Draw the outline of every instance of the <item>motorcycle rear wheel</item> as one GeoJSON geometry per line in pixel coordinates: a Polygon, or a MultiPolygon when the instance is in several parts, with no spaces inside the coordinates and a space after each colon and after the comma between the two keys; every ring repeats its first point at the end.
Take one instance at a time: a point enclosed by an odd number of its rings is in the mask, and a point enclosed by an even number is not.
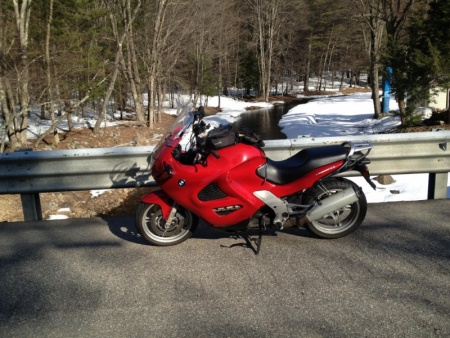
{"type": "MultiPolygon", "coordinates": [[[[361,191],[359,200],[331,213],[316,221],[307,222],[306,227],[307,229],[318,237],[332,239],[343,237],[353,232],[360,226],[364,219],[367,211],[367,201],[365,196],[361,191]]],[[[358,187],[351,181],[344,178],[330,178],[322,182],[322,183],[328,191],[332,194],[336,193],[352,186],[358,187]]],[[[328,197],[328,194],[318,187],[314,187],[305,192],[303,199],[303,204],[310,204],[318,200],[328,197]]]]}
{"type": "Polygon", "coordinates": [[[141,202],[137,209],[135,217],[135,226],[137,231],[145,240],[154,245],[161,246],[168,246],[178,244],[186,240],[192,236],[196,229],[199,221],[198,217],[180,206],[177,207],[176,213],[170,225],[166,226],[166,221],[163,217],[161,207],[156,204],[149,204],[141,202]]]}

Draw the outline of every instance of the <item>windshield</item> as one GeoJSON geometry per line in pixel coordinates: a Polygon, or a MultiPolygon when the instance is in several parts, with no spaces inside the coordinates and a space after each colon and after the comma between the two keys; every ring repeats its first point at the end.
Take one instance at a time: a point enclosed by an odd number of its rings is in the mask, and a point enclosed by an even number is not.
{"type": "Polygon", "coordinates": [[[181,134],[185,132],[192,124],[194,120],[194,116],[192,113],[192,105],[188,104],[182,108],[177,117],[169,129],[170,134],[169,137],[171,135],[175,137],[179,137],[183,136],[181,134]]]}
{"type": "Polygon", "coordinates": [[[194,117],[192,113],[192,104],[185,104],[181,109],[178,114],[175,120],[161,139],[155,147],[155,151],[165,142],[169,139],[175,139],[181,137],[192,124],[194,120],[194,117]]]}
{"type": "MultiPolygon", "coordinates": [[[[152,167],[154,162],[159,155],[163,148],[163,144],[168,146],[172,141],[180,138],[184,136],[194,121],[194,116],[192,112],[192,104],[184,104],[178,114],[175,120],[161,139],[155,147],[150,161],[150,168],[152,167]]],[[[175,143],[178,144],[179,141],[175,143]]]]}

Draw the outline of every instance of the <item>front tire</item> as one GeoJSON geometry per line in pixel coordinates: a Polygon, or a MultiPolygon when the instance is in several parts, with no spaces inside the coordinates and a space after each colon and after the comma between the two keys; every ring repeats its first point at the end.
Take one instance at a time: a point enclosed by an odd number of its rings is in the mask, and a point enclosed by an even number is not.
{"type": "Polygon", "coordinates": [[[166,221],[163,217],[161,207],[156,204],[149,204],[141,202],[137,209],[135,217],[135,226],[137,231],[145,240],[154,245],[161,246],[168,246],[178,244],[190,238],[195,231],[199,222],[198,217],[180,206],[178,206],[173,220],[170,225],[166,226],[166,221]]]}
{"type": "MultiPolygon", "coordinates": [[[[367,211],[367,200],[362,190],[360,193],[359,200],[329,214],[318,220],[306,223],[307,229],[317,236],[323,238],[333,239],[343,237],[353,232],[360,226],[364,219],[367,211]]],[[[359,187],[350,180],[343,178],[331,178],[321,182],[326,189],[326,192],[318,187],[311,188],[303,195],[303,204],[311,204],[324,198],[328,197],[328,192],[334,194],[345,189],[353,186],[359,190],[359,187]]]]}

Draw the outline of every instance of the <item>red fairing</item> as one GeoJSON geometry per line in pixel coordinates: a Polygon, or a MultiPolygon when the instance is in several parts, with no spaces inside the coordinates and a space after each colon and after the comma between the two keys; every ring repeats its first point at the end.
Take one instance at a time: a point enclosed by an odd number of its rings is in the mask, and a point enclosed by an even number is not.
{"type": "Polygon", "coordinates": [[[259,149],[245,144],[239,144],[218,151],[221,158],[217,159],[211,155],[207,158],[207,165],[184,165],[174,159],[169,148],[164,149],[160,156],[166,160],[154,164],[157,169],[154,175],[155,180],[167,194],[183,206],[215,226],[225,226],[232,225],[244,220],[251,218],[255,211],[264,204],[252,194],[254,190],[271,190],[273,186],[256,175],[256,169],[265,163],[265,158],[259,149]],[[222,216],[212,209],[224,208],[234,206],[239,209],[222,216]],[[216,198],[204,197],[210,189],[223,192],[217,194],[216,198]],[[169,178],[165,173],[163,168],[168,165],[172,166],[173,177],[169,178]],[[202,190],[204,194],[200,194],[202,190]]]}
{"type": "MultiPolygon", "coordinates": [[[[152,172],[156,182],[171,198],[184,207],[188,209],[216,227],[223,227],[230,226],[251,218],[259,208],[265,204],[252,193],[261,190],[267,190],[280,197],[311,187],[318,180],[330,173],[322,167],[312,171],[301,178],[286,185],[277,185],[266,180],[258,175],[256,171],[267,161],[263,151],[256,147],[241,143],[218,150],[219,158],[210,155],[205,164],[183,165],[172,156],[174,141],[171,145],[162,149],[153,167],[152,172]],[[170,167],[171,174],[168,173],[170,167]]],[[[328,165],[325,167],[333,167],[333,172],[344,163],[340,161],[328,165]]],[[[166,213],[170,206],[166,206],[163,210],[164,218],[166,213]]]]}
{"type": "Polygon", "coordinates": [[[171,201],[169,196],[166,195],[164,191],[160,190],[156,190],[156,191],[150,193],[144,196],[141,200],[143,202],[149,204],[156,204],[160,206],[162,210],[163,217],[167,220],[171,211],[173,202],[171,201]]]}

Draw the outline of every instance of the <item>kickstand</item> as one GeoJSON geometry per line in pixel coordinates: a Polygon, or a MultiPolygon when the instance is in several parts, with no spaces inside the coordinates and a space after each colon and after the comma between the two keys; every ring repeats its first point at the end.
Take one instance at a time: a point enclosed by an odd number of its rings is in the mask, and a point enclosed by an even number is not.
{"type": "Polygon", "coordinates": [[[258,237],[254,239],[249,236],[250,235],[245,236],[245,240],[247,243],[248,247],[250,247],[256,255],[258,255],[260,251],[262,243],[262,238],[265,228],[263,225],[260,225],[258,231],[258,237]],[[256,247],[256,249],[252,243],[253,242],[254,242],[256,247]]]}

